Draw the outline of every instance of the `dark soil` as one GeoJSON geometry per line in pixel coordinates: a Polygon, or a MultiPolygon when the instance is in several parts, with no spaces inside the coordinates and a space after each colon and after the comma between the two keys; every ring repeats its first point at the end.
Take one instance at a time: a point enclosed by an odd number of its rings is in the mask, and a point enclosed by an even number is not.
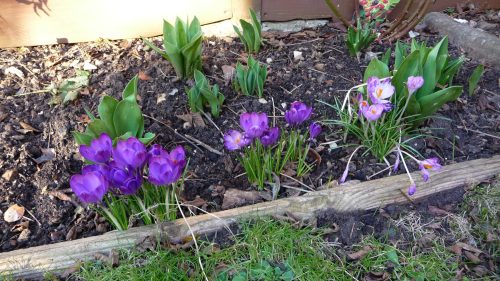
{"type": "MultiPolygon", "coordinates": [[[[193,200],[198,196],[207,202],[203,207],[212,212],[221,208],[224,188],[253,189],[244,177],[234,177],[242,172],[235,155],[224,150],[221,132],[207,120],[204,128],[187,127],[177,115],[188,113],[185,91],[186,83],[176,80],[174,70],[167,61],[144,45],[141,40],[123,40],[10,49],[0,50],[0,168],[0,210],[4,211],[13,203],[24,206],[31,214],[26,213],[28,227],[15,227],[16,223],[10,223],[0,220],[1,251],[5,251],[94,235],[107,231],[110,227],[91,210],[82,207],[69,188],[68,180],[72,174],[79,173],[82,162],[70,131],[82,131],[89,120],[85,115],[84,106],[95,113],[100,98],[104,95],[111,95],[118,98],[127,82],[141,71],[151,79],[139,81],[140,102],[144,114],[155,119],[146,118],[146,130],[153,132],[159,137],[155,141],[169,148],[179,144],[185,147],[190,158],[189,175],[183,195],[184,200],[193,200]],[[82,92],[77,100],[66,105],[48,106],[51,93],[35,93],[75,75],[75,69],[81,69],[86,61],[98,66],[92,73],[89,87],[82,92]],[[189,135],[225,154],[221,156],[202,148],[196,148],[171,132],[164,124],[168,125],[182,135],[189,135]],[[56,155],[38,164],[35,160],[46,153],[51,148],[56,155]],[[4,72],[11,65],[23,72],[23,78],[4,72]],[[22,228],[26,239],[19,239],[22,228]]],[[[268,42],[257,58],[264,63],[268,62],[269,75],[265,87],[265,104],[256,98],[237,95],[224,81],[222,65],[235,65],[238,60],[247,61],[240,40],[207,38],[203,44],[203,70],[213,83],[218,83],[227,98],[221,117],[213,121],[223,132],[237,127],[239,114],[246,111],[259,111],[282,116],[286,107],[296,99],[315,106],[314,120],[336,119],[333,110],[317,101],[334,102],[334,97],[342,98],[348,88],[360,83],[367,61],[358,62],[349,56],[345,47],[342,33],[331,27],[327,26],[297,33],[267,33],[266,37],[268,42]],[[303,60],[294,61],[293,50],[302,52],[303,60]]],[[[448,119],[432,119],[423,130],[431,133],[439,139],[427,138],[413,144],[425,157],[438,156],[444,164],[491,156],[500,153],[500,143],[498,137],[487,136],[497,134],[500,125],[499,110],[499,83],[500,71],[487,68],[478,91],[472,98],[465,93],[455,102],[445,105],[437,114],[448,119]]],[[[322,158],[321,164],[302,181],[314,188],[340,176],[352,149],[333,149],[320,143],[335,141],[342,146],[340,128],[324,128],[317,150],[322,158]]],[[[361,157],[357,156],[352,163],[349,178],[363,180],[385,167],[370,156],[361,157]]],[[[455,81],[456,85],[467,85],[467,80],[477,63],[467,60],[455,81]]],[[[440,38],[425,33],[420,39],[435,42],[440,38]]],[[[461,51],[450,45],[451,54],[461,56],[461,51]]],[[[373,52],[383,50],[383,46],[374,46],[373,52]]],[[[283,123],[282,118],[276,118],[279,124],[283,123]]]]}

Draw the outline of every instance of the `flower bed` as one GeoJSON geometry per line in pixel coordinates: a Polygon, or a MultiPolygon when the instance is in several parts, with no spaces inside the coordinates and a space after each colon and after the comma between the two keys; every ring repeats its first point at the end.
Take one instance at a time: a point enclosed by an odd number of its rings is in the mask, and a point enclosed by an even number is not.
{"type": "MultiPolygon", "coordinates": [[[[83,164],[71,139],[70,131],[81,131],[90,120],[85,116],[84,105],[95,113],[99,98],[103,93],[118,97],[130,79],[139,73],[139,103],[142,107],[146,131],[156,133],[155,142],[170,149],[180,144],[184,146],[189,160],[188,170],[181,202],[208,211],[218,211],[228,198],[224,194],[230,187],[252,192],[254,188],[244,176],[238,176],[244,171],[236,162],[238,155],[224,150],[222,134],[238,125],[241,112],[266,112],[278,125],[285,126],[285,112],[297,99],[314,108],[313,120],[323,120],[335,117],[335,112],[318,100],[333,103],[332,97],[344,98],[345,91],[362,82],[363,65],[346,56],[347,52],[339,33],[329,27],[293,34],[271,33],[266,35],[268,43],[256,57],[267,64],[268,76],[262,99],[237,95],[225,78],[225,67],[239,61],[247,62],[240,41],[212,39],[203,42],[203,71],[212,83],[218,82],[226,98],[220,118],[206,118],[202,123],[197,116],[189,113],[187,100],[184,94],[186,84],[175,78],[172,66],[138,40],[31,48],[24,50],[2,50],[2,57],[9,56],[17,67],[26,71],[28,79],[12,76],[4,76],[1,93],[7,97],[1,101],[3,125],[2,152],[2,180],[8,188],[1,190],[2,202],[19,203],[33,214],[26,215],[28,223],[17,227],[2,221],[2,247],[3,251],[89,236],[110,230],[110,225],[90,209],[85,209],[68,189],[69,176],[79,173],[83,164]],[[48,84],[73,75],[73,67],[83,67],[93,71],[89,86],[73,103],[53,107],[46,105],[51,93],[33,93],[48,84]]],[[[490,92],[496,91],[498,71],[488,70],[480,84],[484,92],[471,97],[462,96],[458,102],[450,103],[438,113],[452,121],[434,119],[428,122],[425,128],[442,139],[429,137],[410,143],[427,158],[439,155],[443,164],[477,158],[483,158],[498,154],[498,138],[493,137],[496,130],[492,125],[497,115],[490,92]]],[[[333,180],[341,178],[348,159],[354,149],[341,147],[343,135],[337,127],[324,127],[310,158],[316,158],[316,167],[305,175],[298,177],[291,170],[279,175],[281,188],[275,195],[281,197],[297,195],[309,189],[318,189],[333,180]]],[[[353,157],[345,178],[363,180],[383,176],[384,165],[377,165],[374,157],[358,155],[353,157]]],[[[464,85],[475,64],[466,61],[464,69],[459,75],[456,83],[464,85]]],[[[271,186],[267,186],[267,191],[250,201],[259,201],[271,198],[271,186]]],[[[418,164],[409,164],[412,171],[418,169],[418,164]]],[[[384,50],[382,46],[375,46],[373,51],[384,50]]],[[[429,35],[428,40],[435,42],[437,38],[429,35]]],[[[197,208],[188,209],[197,214],[197,208]]]]}

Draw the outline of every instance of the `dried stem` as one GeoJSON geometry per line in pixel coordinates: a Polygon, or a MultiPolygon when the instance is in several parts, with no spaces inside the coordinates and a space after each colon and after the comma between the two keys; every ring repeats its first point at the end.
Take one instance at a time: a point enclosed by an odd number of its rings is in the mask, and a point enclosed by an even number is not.
{"type": "Polygon", "coordinates": [[[397,19],[396,19],[392,22],[390,27],[385,31],[384,31],[380,37],[382,39],[388,35],[390,35],[396,28],[400,26],[401,23],[404,19],[408,13],[410,7],[413,2],[413,0],[408,0],[405,5],[403,9],[403,12],[399,15],[397,19]]]}
{"type": "Polygon", "coordinates": [[[335,5],[331,0],[325,0],[325,2],[328,6],[336,18],[339,19],[346,28],[350,27],[354,27],[353,26],[350,22],[345,19],[335,5]]]}
{"type": "Polygon", "coordinates": [[[416,26],[423,18],[425,16],[434,0],[426,0],[425,2],[421,2],[419,8],[408,22],[405,24],[403,29],[397,33],[396,32],[387,38],[390,41],[396,40],[402,37],[403,36],[416,26]]]}

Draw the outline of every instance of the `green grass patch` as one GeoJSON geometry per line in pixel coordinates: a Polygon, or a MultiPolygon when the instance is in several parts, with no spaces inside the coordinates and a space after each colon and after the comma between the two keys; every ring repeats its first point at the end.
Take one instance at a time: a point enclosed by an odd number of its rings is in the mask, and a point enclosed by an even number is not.
{"type": "MultiPolygon", "coordinates": [[[[347,261],[346,256],[341,248],[325,241],[322,237],[322,230],[307,228],[297,229],[287,223],[265,219],[255,222],[242,224],[240,233],[235,237],[233,245],[223,249],[214,250],[214,246],[206,242],[201,243],[200,257],[209,280],[227,281],[258,280],[362,280],[370,276],[384,274],[394,280],[450,280],[455,277],[458,266],[457,258],[442,244],[435,242],[433,246],[422,249],[413,244],[402,245],[392,245],[368,236],[360,244],[353,247],[352,252],[369,245],[372,249],[362,257],[354,261],[347,261]]],[[[120,255],[120,265],[115,268],[101,262],[86,263],[75,277],[82,280],[204,280],[198,261],[198,256],[192,251],[161,250],[142,253],[130,251],[122,251],[120,255]]]]}

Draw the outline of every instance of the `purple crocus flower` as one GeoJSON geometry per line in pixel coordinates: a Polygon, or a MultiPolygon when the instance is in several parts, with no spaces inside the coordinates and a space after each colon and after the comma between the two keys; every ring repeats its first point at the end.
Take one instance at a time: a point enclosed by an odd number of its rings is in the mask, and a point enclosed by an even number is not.
{"type": "Polygon", "coordinates": [[[341,184],[345,182],[347,178],[348,174],[349,166],[349,164],[347,164],[345,169],[340,179],[339,178],[339,183],[341,184]]]}
{"type": "Polygon", "coordinates": [[[278,127],[272,127],[274,128],[270,128],[265,131],[264,132],[260,138],[260,142],[265,146],[271,146],[277,143],[280,133],[280,131],[278,127]]]}
{"type": "Polygon", "coordinates": [[[363,99],[363,95],[360,93],[359,92],[357,99],[359,107],[358,115],[362,115],[362,112],[368,108],[369,106],[369,102],[363,99]]]}
{"type": "Polygon", "coordinates": [[[415,194],[416,190],[416,185],[415,183],[411,183],[410,187],[409,187],[407,192],[409,196],[411,196],[415,194]]]}
{"type": "Polygon", "coordinates": [[[122,168],[115,162],[111,162],[110,165],[109,179],[112,185],[119,190],[122,194],[126,195],[130,195],[135,194],[142,184],[142,174],[137,170],[130,170],[127,168],[122,168]]]}
{"type": "Polygon", "coordinates": [[[132,137],[126,140],[120,140],[117,144],[113,151],[113,157],[116,163],[119,167],[124,168],[138,169],[142,168],[145,163],[147,159],[148,155],[145,145],[136,138],[132,137]]]}
{"type": "Polygon", "coordinates": [[[181,171],[184,167],[186,163],[186,160],[184,148],[182,146],[178,146],[172,150],[168,155],[169,155],[169,159],[172,163],[173,164],[178,166],[182,169],[180,169],[181,171]]]}
{"type": "Polygon", "coordinates": [[[367,81],[367,88],[368,94],[373,104],[388,103],[390,98],[395,92],[395,87],[391,83],[391,79],[386,79],[382,81],[376,77],[370,77],[367,81]]]}
{"type": "Polygon", "coordinates": [[[79,149],[81,155],[86,159],[92,162],[97,163],[104,163],[108,161],[112,154],[112,150],[113,148],[112,143],[112,139],[106,133],[102,133],[98,138],[92,140],[89,146],[85,145],[81,145],[79,149]]]}
{"type": "Polygon", "coordinates": [[[264,131],[268,129],[268,116],[264,113],[259,113],[253,112],[251,113],[244,113],[240,115],[240,125],[243,129],[247,138],[252,139],[260,137],[264,131]]]}
{"type": "Polygon", "coordinates": [[[246,138],[244,134],[238,131],[234,130],[229,130],[224,136],[224,144],[226,148],[227,149],[231,151],[236,150],[238,150],[250,144],[250,139],[246,138]]]}
{"type": "Polygon", "coordinates": [[[434,171],[437,171],[441,169],[441,166],[438,158],[434,157],[434,158],[425,159],[425,160],[419,162],[419,169],[421,170],[423,179],[425,182],[428,181],[429,177],[429,174],[428,169],[430,169],[434,171]]]}
{"type": "Polygon", "coordinates": [[[408,90],[410,95],[414,93],[416,91],[423,86],[424,82],[424,80],[422,76],[410,76],[409,78],[408,76],[407,84],[408,90]]]}
{"type": "Polygon", "coordinates": [[[312,122],[309,127],[309,131],[310,139],[314,139],[320,134],[322,130],[321,126],[317,123],[316,122],[312,122]]]}
{"type": "Polygon", "coordinates": [[[180,177],[182,173],[183,166],[172,163],[169,158],[166,158],[162,156],[156,156],[149,159],[149,169],[148,180],[152,183],[156,185],[168,185],[173,183],[177,181],[180,177]]]}
{"type": "Polygon", "coordinates": [[[108,179],[109,178],[110,168],[107,164],[91,164],[93,165],[88,165],[83,167],[82,170],[82,174],[84,175],[91,172],[97,172],[101,173],[104,177],[106,179],[108,179]]]}
{"type": "Polygon", "coordinates": [[[300,125],[305,121],[309,119],[312,114],[313,109],[305,104],[301,102],[297,101],[294,101],[291,105],[290,109],[289,110],[285,112],[285,119],[288,124],[293,127],[299,126],[300,125]]]}
{"type": "Polygon", "coordinates": [[[72,190],[82,202],[87,203],[96,203],[101,202],[104,196],[108,189],[108,182],[100,172],[96,171],[90,171],[85,174],[81,174],[73,175],[70,180],[70,185],[72,190]]]}
{"type": "Polygon", "coordinates": [[[379,119],[384,111],[385,107],[383,104],[373,104],[366,108],[362,111],[362,112],[365,118],[370,121],[375,121],[379,119]]]}

